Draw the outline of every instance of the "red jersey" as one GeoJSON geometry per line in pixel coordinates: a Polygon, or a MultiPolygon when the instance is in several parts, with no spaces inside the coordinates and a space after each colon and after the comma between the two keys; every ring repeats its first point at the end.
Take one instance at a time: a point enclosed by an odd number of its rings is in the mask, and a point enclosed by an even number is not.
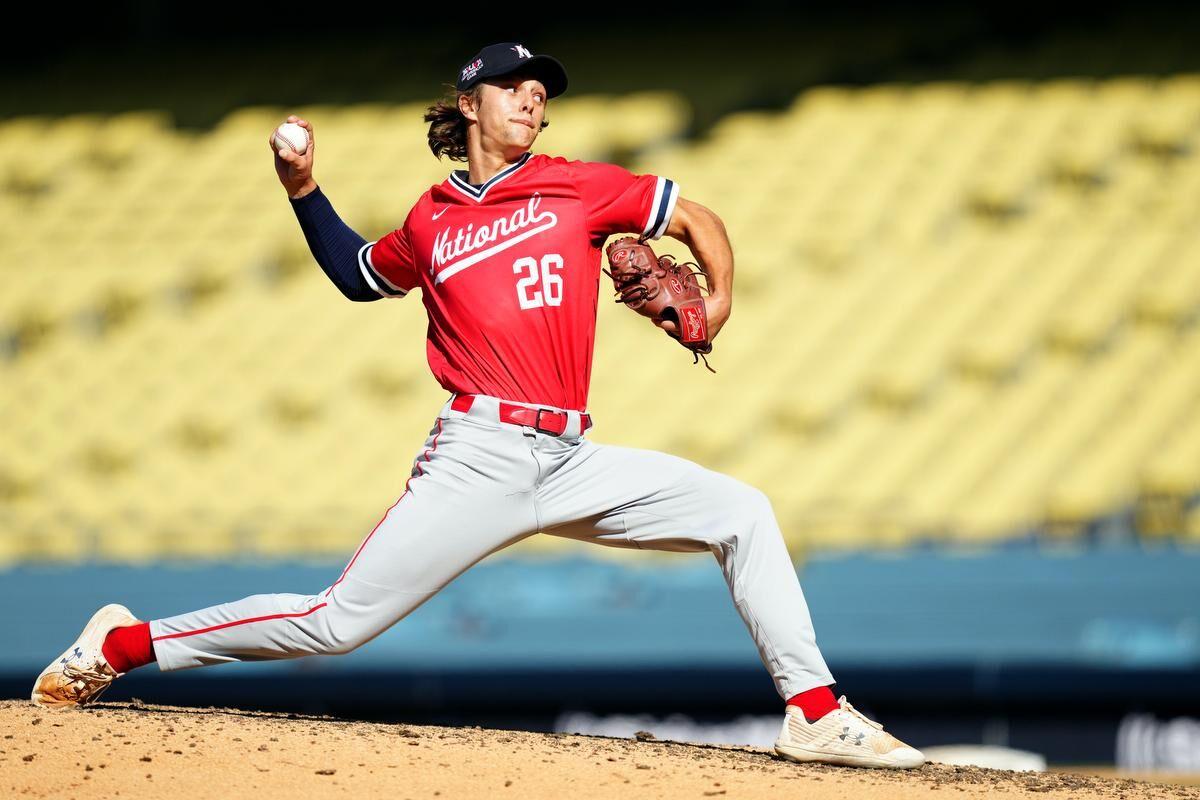
{"type": "Polygon", "coordinates": [[[679,193],[673,181],[651,175],[635,175],[615,165],[528,154],[480,186],[468,184],[463,170],[421,195],[400,228],[361,248],[358,265],[368,283],[384,297],[400,297],[420,286],[429,321],[427,351],[430,369],[443,388],[454,393],[480,393],[520,402],[585,411],[593,356],[602,246],[612,233],[637,233],[655,240],[666,230],[679,193]]]}

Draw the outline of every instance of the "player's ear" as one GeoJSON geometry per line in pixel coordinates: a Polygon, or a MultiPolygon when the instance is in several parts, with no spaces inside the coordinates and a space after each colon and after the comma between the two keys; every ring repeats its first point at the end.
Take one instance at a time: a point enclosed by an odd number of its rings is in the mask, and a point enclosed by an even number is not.
{"type": "Polygon", "coordinates": [[[482,92],[482,84],[475,87],[470,91],[459,94],[457,100],[459,112],[467,119],[471,121],[478,121],[478,115],[479,102],[482,92]]]}

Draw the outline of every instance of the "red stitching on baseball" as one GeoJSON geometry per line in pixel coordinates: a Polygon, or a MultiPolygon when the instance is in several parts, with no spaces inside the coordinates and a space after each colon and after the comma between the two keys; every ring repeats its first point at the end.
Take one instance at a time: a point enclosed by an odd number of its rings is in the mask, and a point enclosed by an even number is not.
{"type": "MultiPolygon", "coordinates": [[[[280,135],[281,128],[286,124],[295,124],[293,123],[283,123],[276,128],[273,137],[273,142],[281,137],[291,151],[298,155],[302,154],[289,139],[280,135]]],[[[308,133],[306,129],[300,128],[305,131],[306,144],[305,148],[306,150],[309,143],[308,137],[308,133]]]]}

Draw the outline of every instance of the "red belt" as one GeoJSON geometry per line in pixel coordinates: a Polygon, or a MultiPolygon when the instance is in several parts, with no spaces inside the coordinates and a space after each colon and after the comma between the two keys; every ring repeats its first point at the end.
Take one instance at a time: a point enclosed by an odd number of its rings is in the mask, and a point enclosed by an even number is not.
{"type": "MultiPolygon", "coordinates": [[[[508,423],[532,427],[537,431],[557,436],[561,435],[566,429],[569,421],[569,413],[543,408],[530,408],[500,401],[499,406],[499,420],[508,423]]],[[[471,408],[476,395],[456,395],[450,405],[453,410],[465,413],[471,408]]],[[[580,435],[592,426],[590,415],[580,412],[580,435]]]]}

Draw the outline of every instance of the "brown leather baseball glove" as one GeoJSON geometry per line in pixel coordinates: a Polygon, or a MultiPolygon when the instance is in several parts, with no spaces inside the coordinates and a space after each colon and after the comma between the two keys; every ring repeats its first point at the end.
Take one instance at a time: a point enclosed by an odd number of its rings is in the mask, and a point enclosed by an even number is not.
{"type": "MultiPolygon", "coordinates": [[[[655,320],[669,320],[675,324],[677,333],[667,333],[693,353],[694,362],[713,350],[708,335],[708,322],[698,277],[704,274],[707,291],[707,276],[701,267],[690,262],[678,263],[669,255],[657,256],[649,245],[637,237],[628,236],[613,240],[606,249],[609,267],[603,271],[612,279],[618,302],[623,303],[638,313],[655,320]]],[[[715,372],[705,359],[705,365],[710,371],[715,372]]]]}

